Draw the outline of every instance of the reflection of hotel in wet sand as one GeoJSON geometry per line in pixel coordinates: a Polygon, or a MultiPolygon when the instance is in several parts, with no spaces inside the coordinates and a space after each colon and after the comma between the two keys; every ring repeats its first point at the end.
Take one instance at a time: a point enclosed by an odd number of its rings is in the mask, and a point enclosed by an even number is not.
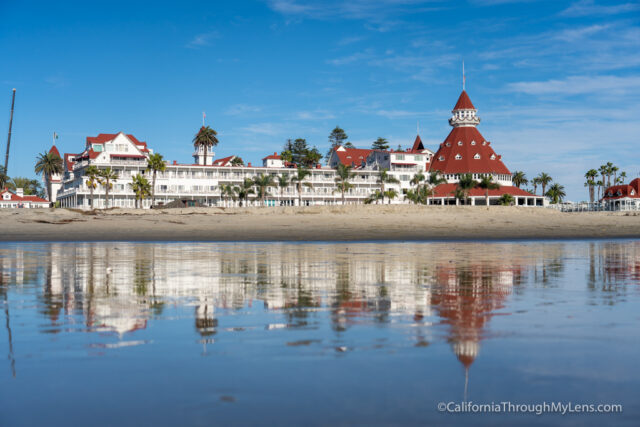
{"type": "MultiPolygon", "coordinates": [[[[81,312],[84,324],[91,330],[117,332],[120,336],[148,326],[155,312],[174,301],[194,307],[195,325],[201,335],[213,335],[218,329],[237,326],[219,324],[215,313],[225,309],[238,309],[261,302],[267,310],[288,314],[327,310],[337,331],[350,327],[364,316],[405,315],[414,318],[417,326],[444,328],[453,351],[467,368],[477,355],[487,322],[506,301],[513,285],[519,283],[529,273],[536,274],[562,245],[525,245],[514,255],[507,245],[496,244],[480,258],[469,259],[465,250],[469,245],[431,244],[387,244],[383,252],[377,244],[336,245],[244,244],[115,244],[46,244],[44,254],[31,253],[24,257],[18,249],[17,257],[0,257],[3,283],[45,283],[42,296],[47,307],[46,313],[55,329],[62,323],[71,323],[81,312]],[[14,259],[11,265],[2,264],[5,259],[14,259]]],[[[275,324],[253,326],[264,327],[282,327],[283,323],[279,321],[275,324]]]]}

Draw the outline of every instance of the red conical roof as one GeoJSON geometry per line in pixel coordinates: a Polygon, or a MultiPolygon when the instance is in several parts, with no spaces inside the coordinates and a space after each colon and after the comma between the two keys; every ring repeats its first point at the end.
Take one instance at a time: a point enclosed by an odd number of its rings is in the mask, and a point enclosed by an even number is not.
{"type": "Polygon", "coordinates": [[[454,108],[454,110],[463,109],[475,109],[468,95],[465,90],[463,90],[459,97],[457,102],[454,108]]]}
{"type": "Polygon", "coordinates": [[[53,145],[49,152],[49,154],[54,154],[60,157],[60,154],[58,150],[55,145],[53,145]]]}
{"type": "Polygon", "coordinates": [[[412,148],[411,151],[415,151],[424,150],[424,146],[419,135],[417,135],[412,148]]]}

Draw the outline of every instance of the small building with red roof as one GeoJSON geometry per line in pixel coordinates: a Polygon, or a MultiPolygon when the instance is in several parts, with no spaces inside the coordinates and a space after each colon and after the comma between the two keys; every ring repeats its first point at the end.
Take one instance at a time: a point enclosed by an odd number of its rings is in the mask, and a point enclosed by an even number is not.
{"type": "Polygon", "coordinates": [[[50,204],[49,201],[34,195],[24,195],[22,188],[17,188],[15,192],[10,191],[10,190],[6,188],[0,191],[0,208],[48,208],[50,204]]]}
{"type": "Polygon", "coordinates": [[[271,167],[280,168],[285,167],[285,163],[277,152],[275,152],[271,155],[267,156],[262,159],[264,168],[265,167],[271,167]]]}
{"type": "Polygon", "coordinates": [[[605,190],[602,200],[606,207],[610,210],[636,210],[640,209],[640,178],[636,178],[628,184],[617,185],[609,187],[605,190]]]}

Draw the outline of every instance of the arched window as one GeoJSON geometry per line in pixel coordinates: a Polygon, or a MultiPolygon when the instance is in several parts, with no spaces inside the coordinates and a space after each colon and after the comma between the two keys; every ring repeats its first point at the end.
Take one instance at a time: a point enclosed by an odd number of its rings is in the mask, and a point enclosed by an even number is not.
{"type": "Polygon", "coordinates": [[[462,159],[462,156],[460,154],[456,154],[455,159],[458,160],[462,159]]]}
{"type": "Polygon", "coordinates": [[[471,145],[474,146],[476,145],[476,142],[475,141],[471,141],[471,145]]]}
{"type": "Polygon", "coordinates": [[[493,153],[490,158],[491,160],[495,160],[496,157],[493,153]]]}
{"type": "Polygon", "coordinates": [[[474,159],[478,159],[482,158],[479,156],[481,155],[477,153],[474,155],[474,159]]]}
{"type": "Polygon", "coordinates": [[[439,156],[438,160],[440,161],[444,161],[445,160],[444,156],[439,156]]]}
{"type": "Polygon", "coordinates": [[[463,144],[463,142],[462,141],[458,141],[457,145],[458,143],[458,146],[462,146],[463,144]]]}

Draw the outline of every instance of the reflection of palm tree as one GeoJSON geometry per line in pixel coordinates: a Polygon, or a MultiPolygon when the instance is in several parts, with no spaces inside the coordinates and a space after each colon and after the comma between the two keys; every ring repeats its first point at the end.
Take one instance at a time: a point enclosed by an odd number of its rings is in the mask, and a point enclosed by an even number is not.
{"type": "Polygon", "coordinates": [[[2,277],[0,274],[0,292],[3,296],[5,309],[4,309],[6,321],[5,325],[6,325],[8,341],[8,347],[9,353],[8,357],[10,361],[11,371],[12,369],[12,377],[16,378],[15,358],[13,350],[12,333],[10,323],[9,304],[6,290],[2,283],[2,277]]]}

